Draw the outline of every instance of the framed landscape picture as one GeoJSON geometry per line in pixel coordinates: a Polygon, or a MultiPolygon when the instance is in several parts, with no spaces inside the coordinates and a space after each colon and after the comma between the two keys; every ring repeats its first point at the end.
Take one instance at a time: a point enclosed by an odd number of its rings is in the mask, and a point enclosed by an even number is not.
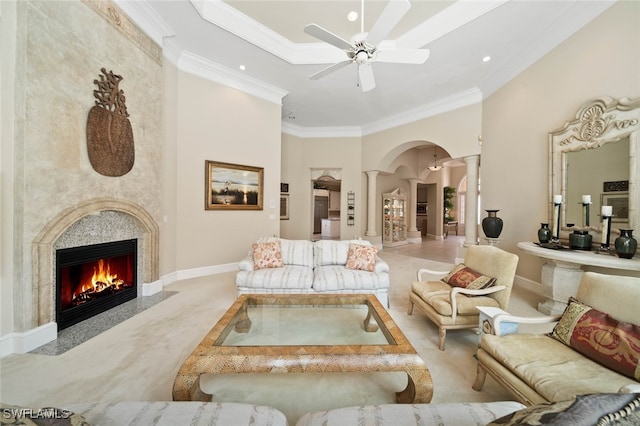
{"type": "Polygon", "coordinates": [[[205,210],[263,210],[263,180],[264,168],[205,160],[205,210]]]}

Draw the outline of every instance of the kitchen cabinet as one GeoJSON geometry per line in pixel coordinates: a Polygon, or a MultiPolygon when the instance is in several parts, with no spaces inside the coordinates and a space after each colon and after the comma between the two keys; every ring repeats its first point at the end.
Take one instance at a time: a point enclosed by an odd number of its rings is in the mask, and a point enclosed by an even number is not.
{"type": "Polygon", "coordinates": [[[329,210],[335,211],[339,211],[340,209],[340,191],[330,191],[329,194],[329,210]]]}
{"type": "Polygon", "coordinates": [[[340,238],[340,219],[334,219],[328,218],[330,219],[322,219],[322,227],[321,234],[323,238],[340,238]]]}
{"type": "Polygon", "coordinates": [[[382,194],[383,222],[383,246],[391,247],[408,244],[406,237],[406,196],[401,193],[399,188],[389,193],[382,194]]]}

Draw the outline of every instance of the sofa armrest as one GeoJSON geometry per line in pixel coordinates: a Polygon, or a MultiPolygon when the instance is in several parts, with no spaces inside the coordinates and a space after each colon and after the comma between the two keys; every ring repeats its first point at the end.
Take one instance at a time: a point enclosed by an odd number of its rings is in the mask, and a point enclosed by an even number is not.
{"type": "Polygon", "coordinates": [[[252,258],[251,257],[247,257],[243,259],[238,263],[238,267],[240,271],[252,271],[256,268],[253,267],[255,266],[252,258]]]}
{"type": "Polygon", "coordinates": [[[620,393],[640,393],[640,383],[638,384],[628,384],[624,386],[623,386],[617,391],[620,393]]]}
{"type": "Polygon", "coordinates": [[[374,272],[378,273],[382,273],[389,272],[389,267],[388,263],[383,260],[377,256],[376,255],[375,263],[374,272]]]}
{"type": "Polygon", "coordinates": [[[546,324],[556,322],[560,319],[562,315],[543,316],[537,317],[524,317],[514,316],[507,314],[499,314],[492,318],[491,317],[491,322],[496,335],[500,335],[501,325],[502,322],[506,322],[522,324],[546,324]]]}
{"type": "Polygon", "coordinates": [[[422,269],[418,269],[416,274],[418,282],[419,281],[423,281],[422,276],[424,274],[431,275],[435,275],[443,277],[447,275],[450,271],[437,271],[424,268],[420,268],[422,269]]]}

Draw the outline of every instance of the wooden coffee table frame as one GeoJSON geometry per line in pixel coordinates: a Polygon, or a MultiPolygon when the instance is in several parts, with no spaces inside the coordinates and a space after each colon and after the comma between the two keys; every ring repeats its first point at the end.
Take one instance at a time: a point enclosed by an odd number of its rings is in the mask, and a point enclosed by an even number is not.
{"type": "Polygon", "coordinates": [[[309,295],[280,294],[272,295],[261,295],[245,294],[238,298],[183,363],[174,381],[173,390],[173,401],[211,401],[211,396],[200,389],[200,375],[205,374],[293,373],[384,372],[404,371],[408,377],[408,384],[404,390],[396,393],[396,402],[401,403],[429,403],[433,394],[433,383],[430,373],[419,355],[375,296],[367,294],[339,295],[335,294],[309,295]],[[240,333],[251,325],[246,313],[246,307],[258,305],[290,305],[295,306],[312,305],[317,306],[368,305],[368,315],[364,322],[365,331],[374,331],[377,327],[369,322],[373,317],[389,343],[368,345],[232,346],[220,346],[233,327],[240,333]]]}

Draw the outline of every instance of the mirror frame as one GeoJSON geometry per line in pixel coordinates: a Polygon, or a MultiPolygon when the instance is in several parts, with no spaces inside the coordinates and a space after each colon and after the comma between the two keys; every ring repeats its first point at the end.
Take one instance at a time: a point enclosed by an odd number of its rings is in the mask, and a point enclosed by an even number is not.
{"type": "MultiPolygon", "coordinates": [[[[629,218],[628,227],[632,229],[640,224],[640,181],[640,117],[640,98],[633,99],[623,98],[616,100],[609,97],[600,97],[585,103],[577,112],[574,119],[565,123],[563,127],[549,133],[549,188],[548,201],[550,222],[553,217],[553,194],[562,194],[563,200],[567,200],[566,186],[567,178],[567,153],[588,149],[596,149],[602,145],[620,140],[629,137],[629,218]]],[[[602,226],[590,226],[589,230],[599,234],[593,236],[594,242],[601,241],[602,226]]],[[[569,228],[561,226],[561,238],[568,239],[569,228]]],[[[566,219],[566,204],[564,201],[561,207],[561,217],[566,219]]],[[[612,227],[612,233],[619,233],[619,229],[612,227]]]]}

